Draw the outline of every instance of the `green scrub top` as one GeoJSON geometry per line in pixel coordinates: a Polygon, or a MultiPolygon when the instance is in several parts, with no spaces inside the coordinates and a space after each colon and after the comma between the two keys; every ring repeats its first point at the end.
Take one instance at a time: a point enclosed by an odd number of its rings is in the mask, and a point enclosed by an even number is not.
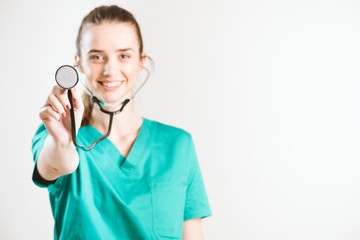
{"type": "MultiPolygon", "coordinates": [[[[54,239],[107,239],[135,240],[148,239],[182,239],[183,221],[195,218],[203,218],[211,215],[211,211],[208,201],[195,150],[191,135],[183,130],[153,121],[144,118],[138,135],[127,158],[124,158],[110,140],[106,139],[97,144],[91,151],[78,150],[80,159],[78,168],[73,173],[59,177],[55,182],[47,186],[53,215],[55,220],[54,233],[54,239]]],[[[88,125],[80,128],[77,137],[78,143],[88,146],[94,141],[102,136],[94,127],[88,125]]],[[[32,150],[35,163],[48,135],[46,128],[41,124],[33,139],[32,150]]],[[[35,183],[41,187],[47,187],[35,179],[35,183]]]]}

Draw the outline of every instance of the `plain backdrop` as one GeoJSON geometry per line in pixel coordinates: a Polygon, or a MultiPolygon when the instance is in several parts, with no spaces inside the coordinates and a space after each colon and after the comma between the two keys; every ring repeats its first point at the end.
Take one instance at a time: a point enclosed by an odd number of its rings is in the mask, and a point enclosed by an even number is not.
{"type": "Polygon", "coordinates": [[[0,239],[53,239],[53,222],[47,190],[36,187],[31,180],[33,165],[31,150],[31,140],[40,121],[38,117],[39,110],[54,83],[54,73],[61,64],[74,64],[75,40],[81,19],[94,7],[103,4],[115,3],[133,12],[141,25],[146,51],[155,61],[156,72],[135,99],[138,113],[147,118],[180,127],[190,132],[193,136],[213,215],[203,220],[203,231],[207,240],[231,239],[248,240],[336,240],[360,240],[360,80],[360,2],[356,0],[220,0],[216,1],[206,0],[146,0],[112,1],[79,0],[75,1],[27,0],[0,0],[0,100],[1,104],[0,185],[0,239]]]}

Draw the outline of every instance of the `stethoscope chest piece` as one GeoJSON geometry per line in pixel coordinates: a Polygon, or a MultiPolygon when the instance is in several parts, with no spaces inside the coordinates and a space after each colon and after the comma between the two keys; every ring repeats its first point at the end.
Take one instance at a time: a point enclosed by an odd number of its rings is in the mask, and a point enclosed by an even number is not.
{"type": "Polygon", "coordinates": [[[60,67],[59,67],[56,72],[55,75],[55,79],[58,85],[64,89],[70,89],[74,87],[78,83],[79,77],[77,72],[75,68],[69,65],[64,65],[60,67]]]}

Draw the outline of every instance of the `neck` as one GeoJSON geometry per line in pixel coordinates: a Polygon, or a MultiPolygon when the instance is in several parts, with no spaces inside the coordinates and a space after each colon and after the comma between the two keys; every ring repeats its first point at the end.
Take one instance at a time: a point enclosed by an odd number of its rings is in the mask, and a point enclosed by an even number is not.
{"type": "MultiPolygon", "coordinates": [[[[110,136],[123,136],[131,134],[135,131],[138,131],[142,123],[142,119],[135,111],[134,105],[134,101],[132,99],[124,108],[122,112],[115,115],[114,114],[112,128],[110,136]]],[[[97,129],[103,134],[107,133],[109,121],[110,115],[102,112],[100,110],[95,103],[92,113],[90,124],[97,129]]],[[[109,111],[116,111],[120,109],[121,105],[116,107],[104,108],[109,111]]]]}

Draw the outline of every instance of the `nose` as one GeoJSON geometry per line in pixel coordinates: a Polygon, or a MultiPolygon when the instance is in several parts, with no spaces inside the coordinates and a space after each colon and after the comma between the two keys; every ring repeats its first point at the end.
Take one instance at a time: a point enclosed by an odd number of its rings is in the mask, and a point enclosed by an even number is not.
{"type": "Polygon", "coordinates": [[[114,76],[120,72],[120,64],[117,60],[110,58],[105,64],[103,74],[106,76],[114,76]]]}

